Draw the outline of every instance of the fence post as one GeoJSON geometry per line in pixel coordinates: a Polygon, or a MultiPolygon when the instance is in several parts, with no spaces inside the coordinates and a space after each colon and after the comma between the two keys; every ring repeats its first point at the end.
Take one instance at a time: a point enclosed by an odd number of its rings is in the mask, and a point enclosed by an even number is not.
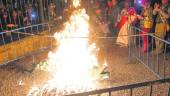
{"type": "Polygon", "coordinates": [[[130,88],[130,96],[133,96],[133,90],[134,89],[130,88]]]}
{"type": "MultiPolygon", "coordinates": [[[[131,61],[131,41],[132,43],[131,39],[133,38],[129,37],[128,38],[128,47],[129,51],[128,55],[129,53],[128,59],[128,63],[132,62],[131,61]]],[[[130,27],[131,27],[133,26],[129,26],[127,27],[128,33],[129,34],[131,35],[130,27]]]]}
{"type": "Polygon", "coordinates": [[[111,91],[109,91],[109,96],[113,96],[111,94],[111,91]]]}
{"type": "Polygon", "coordinates": [[[170,83],[169,81],[168,86],[169,86],[168,91],[168,96],[170,96],[170,83]]]}
{"type": "Polygon", "coordinates": [[[164,55],[163,59],[164,57],[163,64],[163,78],[166,78],[166,67],[165,63],[166,57],[166,53],[167,49],[166,51],[167,47],[167,44],[165,43],[164,55]]]}
{"type": "Polygon", "coordinates": [[[153,87],[151,83],[150,92],[150,96],[152,96],[152,93],[153,87]]]}

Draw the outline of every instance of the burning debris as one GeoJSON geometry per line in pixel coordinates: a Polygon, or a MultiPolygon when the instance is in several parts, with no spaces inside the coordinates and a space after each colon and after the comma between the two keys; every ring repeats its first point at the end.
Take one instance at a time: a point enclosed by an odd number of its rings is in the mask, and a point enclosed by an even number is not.
{"type": "Polygon", "coordinates": [[[48,68],[48,64],[45,60],[44,62],[40,62],[40,63],[36,65],[35,70],[39,70],[48,71],[47,66],[48,68]]]}
{"type": "MultiPolygon", "coordinates": [[[[56,40],[59,44],[58,48],[53,52],[49,52],[47,62],[41,63],[36,67],[44,70],[47,66],[48,71],[53,75],[53,78],[45,83],[45,84],[39,87],[35,86],[31,88],[31,90],[28,95],[29,96],[40,96],[44,95],[47,96],[51,96],[51,94],[56,94],[54,95],[59,96],[74,93],[87,91],[91,90],[96,89],[98,84],[97,80],[99,79],[99,75],[101,71],[103,75],[104,73],[105,75],[107,66],[104,67],[104,71],[102,72],[103,69],[99,71],[98,64],[97,59],[95,54],[97,50],[96,46],[93,42],[93,44],[89,45],[88,41],[89,33],[89,17],[86,13],[85,9],[82,9],[78,8],[78,9],[74,11],[69,19],[69,21],[65,23],[65,25],[64,29],[60,32],[55,33],[54,36],[56,40]],[[71,38],[73,37],[88,37],[86,38],[71,38]]],[[[81,5],[79,0],[73,0],[73,4],[75,8],[76,8],[81,5]]]]}

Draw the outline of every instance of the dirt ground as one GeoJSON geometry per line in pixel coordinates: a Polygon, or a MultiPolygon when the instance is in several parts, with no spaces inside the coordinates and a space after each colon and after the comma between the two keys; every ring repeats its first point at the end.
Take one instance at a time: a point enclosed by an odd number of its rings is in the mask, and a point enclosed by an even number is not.
{"type": "MultiPolygon", "coordinates": [[[[139,82],[142,82],[156,79],[156,77],[141,64],[138,62],[134,60],[134,61],[129,63],[128,60],[128,49],[126,48],[120,47],[117,45],[112,43],[112,40],[106,40],[107,44],[108,45],[102,45],[101,51],[99,51],[98,56],[100,62],[104,61],[104,60],[108,63],[108,67],[110,72],[110,78],[105,85],[105,87],[117,86],[139,82]]],[[[6,65],[0,67],[0,96],[26,96],[31,88],[35,85],[40,85],[42,84],[50,78],[50,76],[47,71],[32,69],[33,67],[32,62],[31,64],[32,57],[27,57],[27,58],[12,62],[10,64],[6,65]]],[[[38,62],[42,60],[45,60],[47,57],[48,50],[46,50],[34,55],[35,62],[38,62]]]]}

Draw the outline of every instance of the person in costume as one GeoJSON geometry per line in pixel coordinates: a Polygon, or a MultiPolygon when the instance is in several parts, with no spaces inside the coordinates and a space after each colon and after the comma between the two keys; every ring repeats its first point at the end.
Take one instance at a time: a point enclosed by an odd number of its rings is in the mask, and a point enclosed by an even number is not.
{"type": "Polygon", "coordinates": [[[142,6],[143,6],[143,9],[141,13],[141,18],[140,19],[141,23],[140,27],[141,25],[142,30],[140,34],[141,34],[142,42],[142,46],[141,51],[143,52],[147,52],[148,48],[149,39],[148,41],[149,37],[148,38],[147,33],[151,32],[152,24],[152,10],[148,2],[144,2],[142,6]]]}
{"type": "MultiPolygon", "coordinates": [[[[169,17],[167,13],[166,14],[166,10],[163,9],[163,6],[161,2],[157,2],[154,4],[153,15],[156,15],[156,21],[155,19],[156,24],[155,31],[155,36],[159,37],[160,39],[164,39],[166,34],[167,20],[169,17]]],[[[163,42],[159,41],[161,40],[155,39],[156,48],[155,49],[153,52],[155,54],[159,54],[163,52],[163,46],[164,48],[163,44],[164,46],[163,42]]]]}
{"type": "Polygon", "coordinates": [[[126,47],[128,46],[129,39],[129,35],[133,33],[130,31],[132,31],[130,26],[133,21],[135,21],[136,16],[135,9],[131,7],[129,7],[129,3],[127,2],[125,2],[125,6],[122,10],[119,16],[118,33],[119,31],[118,36],[116,42],[118,44],[123,47],[123,46],[126,47]]]}

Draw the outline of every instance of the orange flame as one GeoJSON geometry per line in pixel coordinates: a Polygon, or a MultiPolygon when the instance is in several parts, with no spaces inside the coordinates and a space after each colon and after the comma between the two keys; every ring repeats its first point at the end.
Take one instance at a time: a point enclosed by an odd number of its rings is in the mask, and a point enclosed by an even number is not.
{"type": "MultiPolygon", "coordinates": [[[[63,30],[59,33],[55,32],[54,36],[59,45],[56,51],[54,52],[49,52],[47,61],[49,65],[48,67],[49,71],[53,74],[53,79],[48,81],[43,87],[42,90],[39,90],[35,87],[32,88],[32,89],[40,92],[41,94],[43,89],[44,91],[45,89],[49,91],[56,88],[58,92],[61,92],[60,96],[66,94],[65,91],[68,93],[73,91],[76,92],[87,91],[95,88],[96,86],[96,78],[93,73],[94,73],[94,66],[97,66],[97,61],[96,57],[94,53],[96,48],[95,44],[89,45],[88,42],[88,38],[83,38],[89,36],[89,25],[88,20],[89,22],[89,17],[86,13],[85,9],[79,9],[75,11],[74,11],[68,22],[65,23],[65,25],[64,30],[63,30]]],[[[73,0],[73,4],[75,8],[76,7],[80,6],[80,1],[78,0],[73,0]]]]}
{"type": "Polygon", "coordinates": [[[79,5],[80,7],[80,0],[73,0],[73,5],[76,9],[79,5]]]}
{"type": "Polygon", "coordinates": [[[88,37],[89,33],[89,26],[88,22],[89,18],[84,9],[80,9],[80,10],[74,12],[70,19],[70,21],[65,24],[65,29],[60,33],[55,33],[55,35],[54,35],[57,41],[60,43],[58,49],[57,48],[56,52],[50,52],[49,55],[48,63],[52,65],[53,69],[55,64],[56,68],[55,73],[54,79],[53,79],[56,84],[55,86],[59,86],[56,88],[66,88],[67,86],[87,88],[88,87],[93,88],[94,86],[94,78],[92,77],[92,73],[93,67],[97,64],[97,60],[95,56],[92,52],[95,48],[95,44],[91,45],[88,45],[88,38],[80,38],[83,37],[88,37]]]}

